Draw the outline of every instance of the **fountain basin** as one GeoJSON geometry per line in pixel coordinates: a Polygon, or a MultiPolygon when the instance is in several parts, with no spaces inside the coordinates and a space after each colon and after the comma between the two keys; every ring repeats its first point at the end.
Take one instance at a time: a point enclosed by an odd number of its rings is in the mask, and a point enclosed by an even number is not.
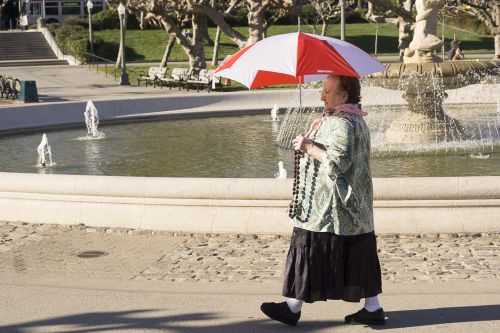
{"type": "MultiPolygon", "coordinates": [[[[48,175],[13,173],[0,173],[0,205],[2,221],[21,221],[35,223],[83,224],[98,227],[120,227],[188,232],[271,233],[289,233],[291,229],[285,211],[290,199],[291,180],[259,179],[176,178],[63,175],[48,175]]],[[[374,179],[375,193],[375,222],[378,233],[412,233],[498,231],[497,217],[500,212],[499,177],[471,177],[427,178],[412,178],[374,179]]],[[[10,125],[16,122],[8,131],[30,128],[41,132],[41,128],[79,125],[83,129],[82,111],[85,105],[81,103],[73,109],[60,104],[40,105],[44,111],[34,108],[17,109],[19,115],[17,119],[9,112],[10,125]],[[57,113],[64,115],[63,121],[58,120],[57,113]],[[34,117],[27,117],[25,112],[34,117]]],[[[122,122],[121,115],[137,117],[157,117],[161,111],[160,101],[152,101],[152,107],[145,102],[139,108],[134,100],[103,102],[102,114],[122,122]],[[131,105],[133,110],[121,109],[124,105],[131,105]],[[106,114],[111,109],[115,111],[114,115],[106,114]]],[[[201,105],[193,110],[172,111],[176,116],[191,117],[193,112],[206,112],[201,105]]],[[[252,92],[243,97],[248,102],[256,99],[252,92]]],[[[1,109],[0,119],[12,109],[1,109]]],[[[257,103],[272,105],[261,98],[257,103]]],[[[244,104],[233,99],[233,106],[244,104]]],[[[168,99],[162,99],[161,103],[168,105],[168,99]]],[[[290,93],[285,99],[290,103],[290,93]]],[[[215,113],[227,112],[215,109],[215,113]]]]}
{"type": "MultiPolygon", "coordinates": [[[[402,90],[401,79],[412,78],[423,76],[435,76],[443,79],[443,85],[444,89],[455,89],[482,82],[488,75],[500,75],[500,60],[462,61],[447,61],[436,63],[391,63],[385,64],[387,71],[374,74],[367,79],[371,84],[389,89],[402,90]]],[[[421,85],[415,88],[425,88],[421,85]]]]}
{"type": "MultiPolygon", "coordinates": [[[[95,227],[117,227],[178,232],[277,234],[289,234],[292,228],[286,213],[292,185],[292,179],[232,179],[125,177],[21,174],[17,173],[0,173],[0,208],[2,221],[21,221],[31,223],[78,224],[95,227]]],[[[444,177],[440,178],[416,178],[374,179],[374,203],[375,225],[377,233],[497,232],[500,209],[500,177],[444,177]]]]}

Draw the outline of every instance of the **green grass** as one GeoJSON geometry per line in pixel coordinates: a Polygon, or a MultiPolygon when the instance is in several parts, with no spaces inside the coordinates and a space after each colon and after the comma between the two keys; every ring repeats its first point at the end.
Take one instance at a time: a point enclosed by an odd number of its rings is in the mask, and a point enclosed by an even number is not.
{"type": "MultiPolygon", "coordinates": [[[[128,30],[126,37],[126,55],[128,61],[148,61],[155,62],[161,60],[168,38],[165,30],[128,30]]],[[[474,33],[462,31],[450,26],[445,26],[446,51],[449,49],[449,43],[455,34],[458,39],[462,41],[461,45],[466,55],[473,53],[490,53],[494,51],[493,37],[488,35],[479,35],[474,33]]],[[[365,24],[347,24],[346,29],[346,40],[356,45],[369,53],[374,54],[375,32],[376,28],[375,24],[363,23],[365,24]]],[[[379,24],[378,55],[391,54],[396,55],[398,51],[397,28],[390,24],[379,24]]],[[[95,31],[95,35],[101,38],[104,42],[97,54],[110,60],[116,59],[119,42],[119,30],[103,30],[95,31]]],[[[226,55],[235,53],[239,49],[225,34],[221,34],[219,53],[219,59],[223,59],[226,55]]],[[[271,26],[268,32],[269,36],[297,31],[297,26],[271,26]]],[[[169,61],[187,61],[187,57],[179,45],[174,45],[169,61]]],[[[340,25],[329,25],[327,36],[339,38],[340,32],[340,25]]],[[[212,60],[213,46],[205,45],[205,54],[207,61],[212,60]]],[[[247,37],[248,27],[239,27],[235,29],[247,37]]],[[[302,26],[302,32],[312,32],[312,28],[308,26],[302,26]]],[[[212,39],[215,35],[215,28],[208,28],[212,39]]],[[[441,35],[441,26],[439,26],[438,35],[441,35]]],[[[319,25],[316,32],[320,31],[319,25]]]]}

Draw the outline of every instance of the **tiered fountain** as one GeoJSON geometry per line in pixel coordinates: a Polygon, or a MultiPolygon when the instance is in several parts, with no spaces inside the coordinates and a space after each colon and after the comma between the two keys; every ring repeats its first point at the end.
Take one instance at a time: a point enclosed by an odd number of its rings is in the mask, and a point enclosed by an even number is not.
{"type": "MultiPolygon", "coordinates": [[[[438,15],[438,11],[444,0],[434,0],[430,1],[416,0],[417,13],[413,40],[410,45],[405,51],[404,63],[386,64],[387,71],[373,75],[363,81],[368,84],[396,90],[403,91],[403,97],[408,104],[408,112],[403,112],[400,119],[393,120],[385,133],[384,144],[417,144],[424,145],[431,142],[460,142],[479,139],[479,135],[466,130],[457,120],[447,114],[443,109],[443,101],[447,98],[446,89],[455,89],[487,81],[492,78],[500,78],[500,61],[444,61],[435,54],[442,46],[442,42],[436,35],[438,15]]],[[[315,110],[310,108],[300,108],[292,110],[288,110],[284,119],[276,142],[280,147],[291,148],[291,140],[300,132],[305,132],[308,126],[314,117],[315,110]]],[[[494,140],[500,140],[498,136],[494,140]]]]}
{"type": "Polygon", "coordinates": [[[417,13],[413,40],[405,51],[403,63],[390,64],[386,65],[386,72],[376,74],[367,79],[371,84],[391,89],[402,90],[404,99],[408,102],[409,112],[403,114],[401,118],[391,123],[386,133],[386,141],[392,143],[422,143],[440,141],[457,141],[471,138],[458,121],[446,114],[442,106],[443,101],[447,96],[445,90],[458,88],[477,83],[483,82],[489,78],[500,75],[500,61],[444,61],[435,54],[442,46],[442,42],[436,35],[438,12],[444,0],[435,0],[431,1],[417,0],[416,5],[417,13]]]}

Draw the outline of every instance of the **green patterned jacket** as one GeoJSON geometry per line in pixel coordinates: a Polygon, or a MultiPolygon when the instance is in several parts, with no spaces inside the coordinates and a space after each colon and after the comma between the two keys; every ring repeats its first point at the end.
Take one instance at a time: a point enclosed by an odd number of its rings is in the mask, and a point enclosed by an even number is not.
{"type": "Polygon", "coordinates": [[[321,123],[309,136],[320,147],[326,151],[322,163],[306,154],[300,161],[300,169],[299,200],[301,207],[298,214],[293,219],[293,226],[316,232],[330,232],[340,235],[356,235],[374,231],[373,214],[373,189],[370,168],[370,135],[369,130],[362,116],[352,115],[351,120],[338,116],[332,115],[325,118],[321,123]],[[317,174],[313,193],[311,196],[311,186],[314,177],[315,169],[317,174]]]}

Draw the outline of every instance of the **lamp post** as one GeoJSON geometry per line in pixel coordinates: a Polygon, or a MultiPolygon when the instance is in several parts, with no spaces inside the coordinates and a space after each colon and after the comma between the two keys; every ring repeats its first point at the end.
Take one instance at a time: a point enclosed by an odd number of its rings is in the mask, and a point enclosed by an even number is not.
{"type": "Polygon", "coordinates": [[[345,5],[344,0],[340,0],[341,18],[341,40],[344,41],[345,39],[345,5]]]}
{"type": "Polygon", "coordinates": [[[90,53],[94,54],[92,30],[92,18],[91,20],[93,6],[93,2],[90,0],[88,0],[87,3],[88,16],[89,22],[88,27],[89,25],[89,39],[90,49],[90,53]]]}
{"type": "Polygon", "coordinates": [[[119,85],[130,85],[127,72],[126,73],[125,54],[124,44],[125,42],[125,19],[126,11],[125,6],[121,2],[117,9],[120,21],[120,47],[121,57],[120,61],[121,69],[121,75],[119,85]]]}

